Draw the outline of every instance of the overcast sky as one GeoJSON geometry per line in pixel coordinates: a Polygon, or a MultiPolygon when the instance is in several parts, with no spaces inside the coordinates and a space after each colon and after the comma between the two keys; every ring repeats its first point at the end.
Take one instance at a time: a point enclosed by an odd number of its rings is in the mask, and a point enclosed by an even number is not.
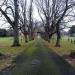
{"type": "MultiPolygon", "coordinates": [[[[35,20],[39,20],[40,21],[41,20],[38,14],[37,8],[36,7],[34,3],[33,5],[33,16],[35,20]]],[[[7,28],[11,26],[7,23],[5,24],[4,20],[3,22],[2,19],[2,18],[0,18],[0,28],[4,28],[9,29],[7,28]],[[3,26],[3,24],[4,24],[4,25],[3,26]]],[[[75,21],[71,21],[73,22],[69,22],[68,25],[69,26],[75,25],[75,21]]],[[[0,0],[0,5],[3,1],[4,0],[0,0]]],[[[64,29],[67,31],[68,31],[68,29],[64,29]]],[[[4,9],[5,9],[5,7],[1,8],[4,9]]],[[[27,0],[28,2],[30,1],[28,0],[27,0]]]]}
{"type": "MultiPolygon", "coordinates": [[[[40,21],[41,20],[38,14],[38,12],[36,7],[33,3],[33,18],[36,20],[40,21]]],[[[3,28],[8,29],[10,27],[9,23],[5,23],[5,21],[3,21],[4,19],[0,17],[0,28],[3,28]]],[[[2,4],[4,0],[0,0],[0,6],[2,4]]],[[[5,6],[3,6],[2,9],[5,9],[5,6]]],[[[27,0],[28,2],[29,4],[29,0],[27,0]]],[[[1,13],[0,12],[0,14],[1,14],[1,13]]]]}

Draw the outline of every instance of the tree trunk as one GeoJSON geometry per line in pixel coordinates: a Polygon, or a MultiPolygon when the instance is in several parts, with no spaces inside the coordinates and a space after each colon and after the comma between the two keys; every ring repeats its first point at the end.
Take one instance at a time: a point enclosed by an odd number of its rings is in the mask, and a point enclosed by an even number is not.
{"type": "Polygon", "coordinates": [[[34,40],[34,33],[32,29],[31,36],[31,40],[34,40]]]}
{"type": "Polygon", "coordinates": [[[20,46],[19,41],[19,31],[17,26],[16,25],[13,29],[14,33],[14,39],[12,47],[20,46]]]}
{"type": "Polygon", "coordinates": [[[19,16],[18,7],[18,0],[14,0],[14,12],[15,10],[14,22],[11,21],[11,20],[5,12],[6,11],[4,11],[0,8],[1,13],[2,13],[7,20],[8,22],[12,27],[14,31],[14,41],[12,46],[20,46],[19,41],[19,36],[18,23],[19,16]]]}
{"type": "Polygon", "coordinates": [[[49,34],[49,42],[50,44],[51,40],[53,34],[49,34]]]}
{"type": "Polygon", "coordinates": [[[59,47],[60,47],[60,40],[61,36],[60,32],[59,27],[58,25],[56,29],[57,33],[56,31],[57,36],[56,45],[54,46],[59,47]]]}
{"type": "Polygon", "coordinates": [[[49,35],[49,22],[47,22],[45,27],[45,31],[46,35],[45,33],[46,37],[46,41],[50,42],[49,35]]]}
{"type": "Polygon", "coordinates": [[[17,1],[19,0],[14,0],[15,13],[14,21],[13,25],[14,23],[13,27],[14,33],[14,41],[12,46],[20,46],[19,41],[19,35],[18,22],[19,17],[18,6],[18,2],[17,1]]]}

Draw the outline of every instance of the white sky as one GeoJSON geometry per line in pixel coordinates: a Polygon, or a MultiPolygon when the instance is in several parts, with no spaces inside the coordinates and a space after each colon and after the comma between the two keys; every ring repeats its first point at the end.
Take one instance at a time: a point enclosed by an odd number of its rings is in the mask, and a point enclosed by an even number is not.
{"type": "MultiPolygon", "coordinates": [[[[34,4],[33,5],[33,18],[36,20],[40,21],[41,20],[38,14],[37,8],[36,8],[34,4]]],[[[4,20],[3,22],[1,17],[0,20],[0,28],[8,29],[10,27],[9,23],[7,23],[5,24],[4,20]],[[3,26],[3,24],[4,24],[4,25],[3,26]]],[[[2,4],[4,0],[0,0],[0,4],[2,4]]],[[[7,7],[3,6],[2,9],[5,9],[7,7]]],[[[31,0],[27,0],[29,5],[30,2],[29,1],[31,0]]]]}
{"type": "MultiPolygon", "coordinates": [[[[33,9],[33,16],[35,20],[39,20],[39,21],[41,20],[38,14],[38,12],[37,9],[33,3],[34,9],[33,9]]],[[[5,28],[5,29],[8,29],[8,27],[10,27],[10,25],[8,23],[7,24],[4,24],[4,22],[3,21],[1,21],[1,19],[0,19],[0,28],[5,28]],[[4,25],[3,24],[4,24],[4,25]]],[[[75,25],[75,21],[68,23],[69,26],[75,25]]],[[[68,29],[65,29],[65,31],[68,31],[68,29]]],[[[3,0],[2,1],[0,0],[0,4],[3,0]]],[[[5,7],[3,7],[3,10],[5,7]]],[[[29,1],[29,0],[28,1],[29,1]]]]}
{"type": "Polygon", "coordinates": [[[33,15],[34,19],[38,20],[42,20],[40,18],[36,7],[34,7],[34,10],[33,15]]]}

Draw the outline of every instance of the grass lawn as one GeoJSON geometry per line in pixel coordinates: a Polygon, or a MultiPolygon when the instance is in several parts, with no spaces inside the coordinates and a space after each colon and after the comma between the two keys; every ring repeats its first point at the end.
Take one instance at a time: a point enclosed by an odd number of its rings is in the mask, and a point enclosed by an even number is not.
{"type": "MultiPolygon", "coordinates": [[[[20,37],[20,39],[21,47],[11,47],[11,46],[13,42],[13,38],[11,37],[3,37],[5,38],[0,38],[0,52],[2,53],[11,55],[11,58],[9,59],[4,60],[0,60],[0,70],[10,65],[13,58],[17,56],[22,52],[23,52],[23,51],[27,46],[29,43],[27,44],[26,45],[24,41],[22,38],[22,42],[20,37]]],[[[69,43],[67,39],[69,39],[67,37],[63,37],[61,41],[61,47],[59,48],[54,47],[55,43],[55,40],[51,40],[51,43],[48,43],[49,47],[50,48],[56,52],[60,55],[63,56],[61,55],[69,53],[72,51],[70,50],[75,50],[75,44],[71,44],[69,40],[69,43]]],[[[27,51],[29,55],[31,55],[34,51],[36,47],[28,47],[31,48],[27,51]],[[29,53],[30,53],[31,54],[29,54],[29,53]]],[[[71,39],[73,39],[72,37],[71,39]]],[[[75,64],[74,65],[75,67],[75,64]]]]}
{"type": "Polygon", "coordinates": [[[13,38],[11,37],[3,37],[1,38],[0,36],[0,52],[6,55],[10,55],[11,57],[5,60],[0,60],[0,70],[10,65],[13,58],[17,56],[19,53],[23,51],[26,46],[25,42],[24,41],[24,40],[21,41],[20,39],[21,46],[19,47],[11,47],[11,46],[13,42],[13,38]]]}
{"type": "Polygon", "coordinates": [[[7,70],[1,71],[4,73],[1,75],[72,75],[70,74],[74,75],[75,72],[73,72],[74,70],[64,59],[56,54],[53,50],[49,48],[45,41],[41,39],[36,39],[38,40],[35,40],[29,43],[28,44],[24,50],[24,51],[19,54],[14,60],[13,64],[12,65],[14,64],[15,65],[14,67],[9,69],[9,67],[7,70]]]}
{"type": "MultiPolygon", "coordinates": [[[[13,55],[17,55],[19,52],[24,51],[22,50],[24,49],[26,45],[23,39],[22,42],[20,38],[21,47],[11,47],[11,46],[13,42],[13,38],[11,37],[3,37],[5,38],[0,38],[0,52],[13,55]]],[[[55,39],[52,39],[50,44],[49,42],[49,47],[51,48],[59,54],[62,55],[68,53],[69,53],[73,50],[75,50],[75,44],[70,42],[69,40],[68,42],[68,37],[62,37],[61,44],[60,42],[61,46],[62,47],[57,47],[53,46],[55,45],[55,39]]],[[[73,39],[75,38],[71,38],[69,39],[73,39]]]]}
{"type": "MultiPolygon", "coordinates": [[[[51,43],[48,43],[49,47],[50,48],[54,50],[57,54],[61,56],[66,55],[71,53],[71,51],[74,51],[75,53],[75,44],[73,43],[71,43],[71,39],[74,40],[75,38],[73,37],[69,37],[70,40],[68,42],[68,37],[64,36],[66,37],[62,37],[60,44],[61,44],[61,47],[55,47],[56,40],[54,39],[51,40],[51,43]]],[[[70,62],[73,67],[75,68],[75,59],[70,62]]]]}
{"type": "MultiPolygon", "coordinates": [[[[50,49],[46,47],[44,43],[38,41],[34,41],[28,44],[28,45],[22,53],[15,58],[15,65],[14,69],[13,69],[7,73],[9,74],[7,75],[11,74],[12,75],[61,75],[61,74],[58,67],[52,59],[49,60],[47,53],[46,55],[46,50],[50,49]]],[[[51,53],[51,50],[50,51],[51,53]]]]}
{"type": "MultiPolygon", "coordinates": [[[[66,37],[62,37],[60,44],[61,44],[61,47],[55,47],[55,44],[56,40],[54,39],[51,40],[51,43],[48,44],[51,49],[52,49],[60,55],[61,55],[61,56],[65,54],[69,54],[72,50],[75,50],[75,44],[70,42],[72,41],[70,40],[68,41],[68,38],[69,37],[64,36],[66,37]]],[[[74,40],[73,36],[72,38],[71,36],[69,39],[71,39],[74,40]]]]}
{"type": "Polygon", "coordinates": [[[2,37],[4,38],[0,38],[0,52],[13,55],[17,55],[20,51],[24,51],[22,50],[24,49],[26,44],[25,44],[24,40],[19,42],[21,43],[21,46],[19,47],[11,47],[11,46],[13,42],[13,38],[11,37],[2,37]]]}

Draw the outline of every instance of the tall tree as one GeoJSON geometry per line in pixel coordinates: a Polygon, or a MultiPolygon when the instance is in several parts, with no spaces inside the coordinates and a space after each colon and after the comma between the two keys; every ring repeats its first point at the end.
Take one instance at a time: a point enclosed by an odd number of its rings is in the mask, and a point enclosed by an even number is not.
{"type": "Polygon", "coordinates": [[[33,5],[33,0],[30,0],[29,13],[29,31],[30,37],[29,35],[30,40],[33,40],[34,38],[34,36],[33,33],[34,35],[33,30],[33,16],[32,18],[33,14],[33,7],[32,3],[33,5]]]}
{"type": "Polygon", "coordinates": [[[28,34],[28,30],[27,19],[27,0],[21,0],[20,3],[20,9],[21,7],[19,14],[20,27],[20,29],[23,34],[25,38],[25,42],[28,42],[28,36],[27,38],[28,34]]]}
{"type": "Polygon", "coordinates": [[[14,5],[13,5],[14,7],[11,6],[12,6],[7,4],[8,3],[8,0],[4,0],[3,4],[2,4],[2,6],[0,7],[0,10],[3,16],[4,15],[4,16],[8,22],[12,27],[14,31],[14,41],[12,46],[20,46],[20,44],[19,44],[19,30],[18,30],[18,18],[19,18],[19,14],[18,14],[18,0],[15,0],[13,1],[14,5]],[[8,9],[11,9],[12,12],[12,14],[14,18],[14,21],[11,20],[11,18],[8,16],[7,12],[6,12],[8,9]],[[1,7],[4,5],[6,5],[6,8],[5,11],[1,7]],[[6,3],[5,2],[6,2],[6,3]],[[4,4],[5,3],[5,4],[4,4]],[[14,9],[13,8],[14,8],[14,9]]]}
{"type": "Polygon", "coordinates": [[[60,46],[60,37],[61,37],[60,33],[61,35],[60,31],[60,27],[62,20],[66,17],[68,16],[65,16],[69,9],[70,9],[74,6],[75,2],[74,0],[70,1],[71,0],[36,0],[36,5],[40,13],[39,15],[40,15],[41,18],[43,23],[44,23],[45,27],[44,25],[44,29],[46,34],[47,39],[50,39],[55,32],[57,36],[56,46],[60,46]],[[43,18],[40,14],[41,14],[44,16],[43,18]]]}

